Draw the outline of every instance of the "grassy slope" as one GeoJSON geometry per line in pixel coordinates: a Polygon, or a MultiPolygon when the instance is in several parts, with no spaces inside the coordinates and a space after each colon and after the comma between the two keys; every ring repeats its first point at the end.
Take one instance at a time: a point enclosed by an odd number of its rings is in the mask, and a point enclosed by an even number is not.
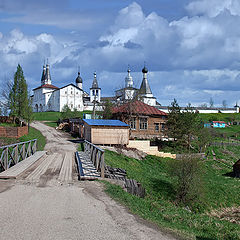
{"type": "Polygon", "coordinates": [[[209,114],[204,113],[200,113],[199,115],[201,119],[205,122],[214,121],[225,121],[227,122],[234,118],[236,120],[240,121],[240,113],[207,113],[209,114]]]}
{"type": "MultiPolygon", "coordinates": [[[[127,205],[133,213],[137,214],[160,225],[161,227],[168,228],[196,237],[198,239],[240,239],[240,226],[226,221],[222,221],[216,218],[208,216],[207,212],[203,213],[193,213],[175,205],[174,200],[175,179],[168,175],[168,162],[172,159],[164,159],[147,155],[146,160],[140,161],[132,159],[106,150],[105,158],[106,164],[116,167],[120,167],[126,169],[129,177],[138,180],[146,189],[147,195],[144,200],[123,191],[120,187],[106,183],[106,191],[114,198],[127,205]]],[[[206,166],[205,179],[207,190],[206,198],[208,203],[207,209],[217,209],[228,206],[239,205],[239,196],[240,194],[239,181],[222,175],[230,171],[223,166],[221,170],[215,168],[216,163],[210,160],[205,163],[206,166]]]]}
{"type": "Polygon", "coordinates": [[[4,145],[15,144],[13,143],[28,141],[33,139],[37,139],[37,150],[39,151],[43,150],[46,143],[45,137],[41,134],[42,133],[34,128],[30,127],[30,129],[28,135],[25,135],[17,139],[15,138],[11,138],[1,137],[0,139],[2,144],[4,145]]]}

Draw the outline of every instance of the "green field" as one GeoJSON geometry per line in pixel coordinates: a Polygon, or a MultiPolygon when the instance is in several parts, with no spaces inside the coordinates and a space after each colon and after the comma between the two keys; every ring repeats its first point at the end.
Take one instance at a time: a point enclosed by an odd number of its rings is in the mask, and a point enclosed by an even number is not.
{"type": "MultiPolygon", "coordinates": [[[[169,174],[169,162],[172,159],[165,159],[152,156],[148,156],[141,161],[123,156],[106,150],[105,155],[105,160],[107,165],[123,168],[127,170],[128,178],[134,178],[145,187],[147,193],[144,199],[131,195],[124,191],[120,187],[109,183],[105,183],[106,187],[106,192],[115,199],[124,204],[134,213],[159,225],[160,228],[172,231],[181,235],[185,239],[190,236],[193,239],[206,239],[210,240],[217,239],[240,239],[240,225],[229,221],[212,216],[210,213],[214,210],[222,211],[225,207],[239,206],[240,186],[239,188],[240,180],[223,175],[228,173],[232,170],[222,164],[212,160],[211,156],[204,163],[204,181],[206,186],[205,201],[206,203],[200,212],[194,212],[175,204],[175,199],[176,179],[169,174]]],[[[240,153],[236,146],[234,150],[236,155],[240,153]]],[[[227,156],[227,150],[221,157],[227,156]]]]}
{"type": "Polygon", "coordinates": [[[218,121],[223,121],[227,122],[236,121],[240,121],[240,113],[210,113],[206,114],[204,113],[200,113],[199,115],[203,122],[218,121]]]}
{"type": "Polygon", "coordinates": [[[41,121],[59,121],[57,120],[61,118],[61,113],[59,112],[36,112],[38,113],[33,113],[34,120],[41,121]]]}

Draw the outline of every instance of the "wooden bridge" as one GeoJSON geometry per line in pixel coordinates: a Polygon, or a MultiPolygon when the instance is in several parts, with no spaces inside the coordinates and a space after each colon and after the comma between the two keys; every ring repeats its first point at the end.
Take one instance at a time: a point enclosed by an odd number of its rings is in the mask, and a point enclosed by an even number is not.
{"type": "Polygon", "coordinates": [[[56,180],[61,183],[63,182],[70,183],[72,182],[74,177],[77,173],[76,168],[78,171],[78,178],[82,180],[93,180],[104,176],[104,151],[96,146],[87,141],[84,141],[84,152],[76,152],[74,157],[74,152],[57,153],[49,154],[44,151],[36,151],[37,140],[35,138],[34,140],[1,147],[0,150],[1,155],[0,162],[1,169],[0,178],[10,179],[8,178],[19,179],[23,179],[29,182],[35,182],[41,184],[51,180],[56,180]]]}

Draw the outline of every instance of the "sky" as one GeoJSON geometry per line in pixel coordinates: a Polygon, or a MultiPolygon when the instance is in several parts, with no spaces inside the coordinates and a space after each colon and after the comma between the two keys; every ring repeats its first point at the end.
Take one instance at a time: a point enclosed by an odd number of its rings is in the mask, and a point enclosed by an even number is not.
{"type": "Polygon", "coordinates": [[[148,78],[151,89],[160,104],[168,107],[175,97],[181,106],[186,106],[189,102],[194,106],[208,105],[211,97],[215,106],[222,106],[222,101],[226,100],[228,107],[233,107],[240,99],[240,0],[135,0],[43,0],[39,1],[31,0],[0,0],[0,81],[2,88],[7,81],[12,79],[18,63],[22,66],[29,88],[32,89],[40,85],[42,66],[47,59],[50,66],[52,84],[60,87],[75,82],[79,65],[84,88],[87,92],[92,83],[94,70],[96,71],[99,84],[102,89],[102,96],[113,96],[116,89],[123,87],[129,64],[135,87],[140,87],[144,62],[149,70],[148,78]]]}

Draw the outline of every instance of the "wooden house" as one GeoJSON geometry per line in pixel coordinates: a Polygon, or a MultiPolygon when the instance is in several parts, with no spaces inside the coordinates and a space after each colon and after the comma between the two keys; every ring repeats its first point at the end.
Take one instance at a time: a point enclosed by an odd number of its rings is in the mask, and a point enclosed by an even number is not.
{"type": "Polygon", "coordinates": [[[129,126],[125,123],[118,120],[114,120],[94,119],[83,119],[84,127],[84,138],[90,142],[94,144],[107,145],[127,145],[129,142],[129,126]]]}
{"type": "Polygon", "coordinates": [[[113,118],[118,119],[130,125],[130,139],[151,139],[155,138],[162,139],[165,135],[165,126],[167,119],[167,115],[165,112],[161,111],[154,107],[146,104],[140,101],[136,101],[132,102],[126,103],[118,107],[113,108],[113,118]]]}

